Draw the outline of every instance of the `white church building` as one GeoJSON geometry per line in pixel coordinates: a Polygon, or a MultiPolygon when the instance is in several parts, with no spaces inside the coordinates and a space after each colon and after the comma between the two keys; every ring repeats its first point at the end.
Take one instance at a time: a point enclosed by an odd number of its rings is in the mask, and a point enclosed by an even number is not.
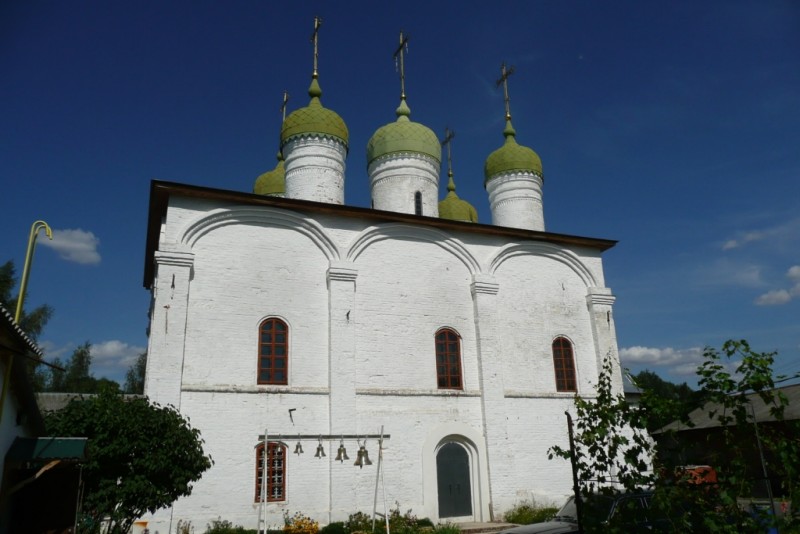
{"type": "Polygon", "coordinates": [[[548,447],[567,444],[565,411],[572,408],[575,393],[592,397],[603,357],[618,359],[611,290],[605,284],[601,256],[615,241],[545,232],[542,199],[542,162],[533,150],[518,144],[506,104],[505,142],[486,159],[485,176],[493,223],[479,224],[473,207],[456,196],[451,172],[445,197],[440,202],[442,146],[430,128],[412,121],[404,95],[395,121],[377,129],[366,148],[372,208],[347,206],[344,197],[345,165],[349,135],[343,119],[323,105],[315,67],[307,106],[293,111],[282,123],[279,166],[257,179],[253,194],[156,181],[151,186],[144,283],[152,292],[145,394],[154,402],[176,406],[200,432],[214,464],[195,485],[192,494],[149,519],[149,532],[174,532],[180,520],[200,528],[218,517],[249,528],[282,525],[284,514],[303,513],[325,525],[359,511],[383,510],[384,503],[436,521],[491,521],[525,498],[559,502],[572,491],[569,463],[546,458],[548,447]],[[379,433],[384,435],[379,464],[379,433]]]}

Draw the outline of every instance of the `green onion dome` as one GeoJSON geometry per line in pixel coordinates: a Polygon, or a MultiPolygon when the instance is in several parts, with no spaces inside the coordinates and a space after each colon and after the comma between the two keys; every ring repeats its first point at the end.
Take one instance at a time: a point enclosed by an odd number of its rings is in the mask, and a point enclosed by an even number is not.
{"type": "Polygon", "coordinates": [[[312,135],[334,138],[342,142],[347,150],[349,143],[349,132],[342,118],[335,112],[322,106],[320,99],[322,91],[316,78],[312,78],[312,82],[308,92],[311,99],[308,106],[295,110],[284,120],[281,131],[281,147],[294,138],[312,135]]]}
{"type": "Polygon", "coordinates": [[[527,171],[537,175],[543,178],[542,165],[540,157],[531,149],[518,144],[515,139],[515,131],[511,123],[510,119],[507,119],[506,126],[504,130],[505,142],[501,147],[490,154],[485,163],[484,171],[485,177],[485,184],[494,176],[500,173],[512,171],[527,171]]]}
{"type": "Polygon", "coordinates": [[[473,206],[468,202],[459,198],[455,191],[455,186],[452,173],[449,173],[448,193],[444,199],[438,203],[439,218],[449,220],[473,222],[477,223],[478,219],[477,212],[473,206]]]}
{"type": "Polygon", "coordinates": [[[272,171],[268,171],[260,175],[255,181],[253,192],[260,195],[281,195],[285,193],[285,175],[284,162],[280,151],[277,156],[278,162],[276,166],[272,171]]]}
{"type": "Polygon", "coordinates": [[[441,146],[437,137],[431,129],[419,123],[414,122],[409,119],[410,109],[403,98],[396,111],[397,121],[385,125],[378,129],[368,142],[367,147],[367,161],[368,165],[378,158],[392,153],[411,152],[424,154],[434,158],[437,162],[441,163],[441,146]]]}

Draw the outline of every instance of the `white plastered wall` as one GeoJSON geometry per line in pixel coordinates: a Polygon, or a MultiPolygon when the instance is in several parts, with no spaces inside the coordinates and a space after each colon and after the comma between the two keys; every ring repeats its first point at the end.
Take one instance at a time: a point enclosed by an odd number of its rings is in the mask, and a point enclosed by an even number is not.
{"type": "MultiPolygon", "coordinates": [[[[191,258],[186,288],[178,288],[187,303],[185,330],[166,331],[153,314],[147,388],[166,379],[174,384],[175,361],[180,363],[177,404],[201,433],[216,463],[198,483],[192,496],[180,501],[152,525],[151,532],[189,518],[197,528],[218,517],[255,529],[259,505],[254,503],[255,445],[259,434],[326,433],[377,433],[382,425],[390,435],[385,452],[386,502],[438,520],[435,468],[436,448],[449,438],[466,444],[470,452],[474,520],[489,520],[530,494],[557,501],[570,490],[569,466],[546,458],[547,447],[565,442],[564,411],[572,405],[571,394],[555,393],[550,345],[555,335],[565,335],[574,343],[581,393],[591,393],[590,386],[596,379],[599,347],[614,342],[612,322],[600,341],[589,308],[614,303],[604,286],[598,253],[537,242],[509,243],[498,237],[452,234],[416,225],[378,224],[328,215],[317,218],[281,209],[229,206],[202,201],[178,200],[168,213],[161,246],[191,258]],[[258,324],[270,315],[282,318],[290,327],[290,385],[258,386],[255,381],[258,324]],[[435,380],[434,333],[445,325],[461,334],[463,391],[438,391],[435,380]],[[353,392],[339,397],[328,389],[349,379],[332,366],[331,327],[351,320],[355,337],[336,341],[354,347],[353,392]],[[498,369],[500,374],[490,382],[495,395],[488,405],[483,399],[484,371],[498,369]],[[493,361],[481,363],[479,338],[497,345],[493,361]],[[476,308],[495,317],[477,317],[475,304],[478,297],[492,304],[476,308]],[[331,399],[353,405],[344,412],[332,408],[331,399]],[[485,297],[474,294],[476,285],[492,289],[485,297]],[[329,291],[333,282],[341,294],[332,302],[329,291]],[[331,422],[329,413],[346,414],[331,422]]],[[[339,441],[325,442],[327,460],[313,458],[316,443],[304,442],[305,455],[292,455],[295,442],[289,437],[287,502],[267,505],[268,524],[281,524],[283,511],[301,511],[324,523],[343,519],[356,510],[371,512],[375,485],[375,466],[359,469],[351,465],[357,449],[355,442],[346,443],[351,459],[350,465],[332,461],[339,441]]],[[[372,460],[377,463],[376,442],[367,442],[372,460]]],[[[170,287],[170,278],[157,281],[157,287],[170,287]]]]}

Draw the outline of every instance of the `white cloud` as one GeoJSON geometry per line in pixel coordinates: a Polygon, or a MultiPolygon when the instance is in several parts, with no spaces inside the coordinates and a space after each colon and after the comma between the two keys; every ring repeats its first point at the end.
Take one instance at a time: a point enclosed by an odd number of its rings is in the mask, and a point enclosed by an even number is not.
{"type": "Polygon", "coordinates": [[[41,245],[51,248],[57,252],[60,258],[73,262],[81,264],[95,264],[100,263],[101,259],[98,249],[100,240],[91,232],[80,229],[66,229],[62,230],[53,230],[53,240],[45,238],[38,241],[41,245]]]}
{"type": "Polygon", "coordinates": [[[696,270],[696,280],[701,284],[708,286],[731,286],[755,288],[756,287],[763,287],[765,284],[762,275],[762,268],[758,265],[728,258],[720,258],[711,263],[699,265],[696,270]]]}
{"type": "Polygon", "coordinates": [[[784,289],[772,290],[759,296],[755,301],[755,305],[766,306],[781,305],[789,302],[794,298],[800,297],[800,265],[796,265],[789,268],[785,276],[795,284],[789,289],[784,289]]]}
{"type": "Polygon", "coordinates": [[[796,245],[800,237],[800,218],[794,217],[777,224],[758,230],[740,232],[735,236],[725,241],[722,246],[722,250],[729,250],[743,247],[749,243],[760,242],[764,242],[764,246],[769,250],[776,252],[782,251],[792,253],[796,250],[796,245]]]}
{"type": "Polygon", "coordinates": [[[789,279],[797,283],[800,283],[800,265],[796,265],[789,268],[786,275],[789,279]]]}
{"type": "MultiPolygon", "coordinates": [[[[139,355],[146,351],[145,347],[133,345],[117,340],[109,340],[98,343],[91,344],[90,353],[92,360],[90,372],[95,378],[107,378],[123,382],[127,371],[134,363],[139,355]]],[[[57,345],[50,341],[42,341],[38,346],[44,351],[46,361],[51,361],[58,356],[62,364],[66,364],[70,359],[77,346],[73,343],[68,343],[64,345],[57,345]]]]}
{"type": "Polygon", "coordinates": [[[638,346],[634,346],[620,349],[620,355],[623,365],[654,366],[670,366],[670,373],[684,375],[694,375],[697,367],[702,360],[703,348],[674,349],[670,347],[664,348],[657,348],[638,346]]]}
{"type": "Polygon", "coordinates": [[[779,290],[772,290],[759,296],[754,303],[760,306],[769,306],[786,304],[793,298],[788,291],[784,289],[779,290]]]}
{"type": "Polygon", "coordinates": [[[761,240],[765,238],[766,234],[760,231],[751,231],[741,234],[737,239],[730,239],[723,244],[722,249],[724,250],[728,250],[741,247],[748,243],[761,240]]]}
{"type": "Polygon", "coordinates": [[[147,349],[117,340],[110,340],[99,343],[92,344],[90,352],[94,367],[105,369],[118,368],[126,369],[134,363],[139,355],[147,349]]]}
{"type": "MultiPolygon", "coordinates": [[[[697,369],[703,362],[705,349],[697,347],[682,349],[674,349],[670,347],[662,348],[657,348],[638,346],[620,348],[620,358],[624,367],[633,366],[640,368],[661,368],[656,371],[660,374],[666,374],[672,377],[686,377],[682,380],[697,378],[697,369]]],[[[727,360],[723,357],[721,363],[724,370],[732,375],[736,375],[736,369],[741,364],[741,359],[727,360]]]]}
{"type": "Polygon", "coordinates": [[[61,359],[62,361],[69,357],[74,349],[74,347],[64,346],[58,346],[54,343],[50,341],[41,341],[36,344],[42,351],[47,361],[50,361],[55,358],[61,359]]]}

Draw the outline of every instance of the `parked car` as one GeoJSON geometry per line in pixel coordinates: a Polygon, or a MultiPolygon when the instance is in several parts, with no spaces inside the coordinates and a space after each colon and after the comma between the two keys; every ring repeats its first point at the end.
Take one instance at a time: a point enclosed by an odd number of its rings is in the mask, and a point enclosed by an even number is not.
{"type": "MultiPolygon", "coordinates": [[[[603,528],[611,525],[624,528],[626,532],[648,532],[665,530],[666,522],[651,510],[652,492],[645,491],[634,493],[619,493],[611,495],[594,494],[583,501],[584,530],[588,527],[603,528]]],[[[570,497],[564,505],[551,520],[543,522],[515,527],[501,531],[500,534],[558,534],[576,532],[578,528],[577,510],[574,497],[570,497]]]]}

